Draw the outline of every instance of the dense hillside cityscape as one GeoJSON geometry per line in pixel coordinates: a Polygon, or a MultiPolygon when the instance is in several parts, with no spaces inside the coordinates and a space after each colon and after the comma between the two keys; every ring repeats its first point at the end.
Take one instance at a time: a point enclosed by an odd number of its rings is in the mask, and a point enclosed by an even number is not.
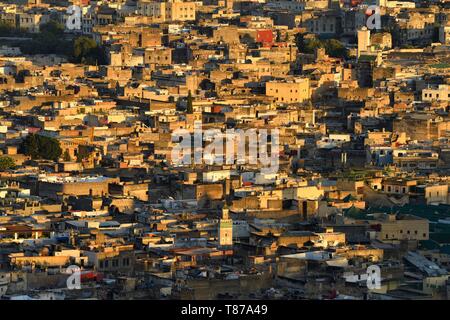
{"type": "Polygon", "coordinates": [[[450,116],[450,0],[44,0],[0,0],[0,300],[450,300],[450,116]]]}

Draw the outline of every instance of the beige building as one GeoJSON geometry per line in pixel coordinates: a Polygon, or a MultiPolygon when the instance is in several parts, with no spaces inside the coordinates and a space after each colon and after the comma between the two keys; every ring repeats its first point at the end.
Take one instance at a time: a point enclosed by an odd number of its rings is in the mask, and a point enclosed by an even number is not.
{"type": "Polygon", "coordinates": [[[8,25],[16,27],[16,13],[14,12],[3,12],[1,13],[0,14],[0,23],[8,25]]]}
{"type": "Polygon", "coordinates": [[[18,26],[20,29],[24,29],[32,33],[36,33],[40,31],[40,25],[47,23],[50,20],[48,15],[37,14],[31,13],[20,13],[18,16],[17,20],[18,26]]]}
{"type": "Polygon", "coordinates": [[[357,52],[358,50],[358,57],[364,52],[368,51],[371,44],[370,30],[369,30],[365,27],[364,27],[360,30],[358,30],[357,35],[358,47],[357,52]]]}
{"type": "Polygon", "coordinates": [[[231,246],[233,243],[233,220],[229,219],[228,212],[228,208],[223,208],[222,211],[222,217],[219,221],[219,245],[222,246],[231,246]]]}
{"type": "Polygon", "coordinates": [[[414,240],[429,240],[429,220],[410,215],[406,215],[398,217],[394,215],[387,215],[387,220],[380,222],[380,230],[376,236],[378,240],[385,241],[414,240]]]}
{"type": "Polygon", "coordinates": [[[138,2],[138,10],[141,15],[153,17],[159,19],[163,21],[195,21],[196,17],[195,10],[196,10],[196,6],[195,2],[186,2],[178,0],[174,0],[167,2],[161,2],[142,0],[138,2]]]}
{"type": "Polygon", "coordinates": [[[311,95],[310,84],[309,79],[305,78],[298,78],[293,81],[271,81],[266,83],[266,95],[272,97],[276,98],[276,101],[282,103],[294,103],[303,102],[310,99],[311,95]]]}
{"type": "Polygon", "coordinates": [[[42,196],[54,199],[58,199],[62,197],[71,195],[76,196],[86,195],[93,196],[102,196],[107,195],[109,191],[108,188],[109,183],[119,183],[119,178],[110,178],[101,176],[81,177],[74,176],[72,177],[44,176],[39,178],[38,191],[39,196],[42,196]]]}
{"type": "Polygon", "coordinates": [[[429,101],[427,102],[436,101],[449,101],[450,94],[449,90],[450,86],[445,84],[442,84],[437,87],[424,89],[422,92],[422,101],[429,101]]]}
{"type": "Polygon", "coordinates": [[[416,113],[414,114],[405,114],[405,116],[395,118],[393,124],[393,132],[400,133],[406,133],[407,138],[413,140],[436,139],[442,137],[447,129],[449,123],[446,119],[439,115],[425,114],[416,113]]]}
{"type": "Polygon", "coordinates": [[[383,49],[391,49],[392,47],[392,36],[391,34],[386,32],[381,32],[383,33],[378,33],[371,35],[370,41],[371,39],[371,45],[377,46],[378,48],[383,49]]]}
{"type": "Polygon", "coordinates": [[[133,247],[129,245],[122,245],[118,246],[106,247],[101,250],[97,251],[84,251],[85,255],[89,258],[89,262],[94,268],[96,270],[103,272],[119,272],[126,273],[133,269],[134,263],[134,254],[133,247]]]}
{"type": "Polygon", "coordinates": [[[441,184],[421,185],[416,186],[413,190],[415,196],[423,199],[422,201],[428,205],[447,204],[449,199],[448,198],[448,191],[449,189],[446,183],[441,184]]]}
{"type": "Polygon", "coordinates": [[[411,188],[417,185],[417,181],[415,180],[392,179],[387,179],[382,182],[381,189],[382,192],[390,194],[398,194],[396,195],[408,194],[413,189],[411,188]]]}
{"type": "Polygon", "coordinates": [[[170,65],[172,64],[172,49],[170,48],[158,47],[153,47],[149,48],[146,48],[145,52],[144,53],[144,63],[147,64],[170,65]]]}
{"type": "Polygon", "coordinates": [[[439,40],[442,44],[446,45],[450,44],[450,25],[445,25],[447,26],[441,26],[439,29],[439,40]]]}

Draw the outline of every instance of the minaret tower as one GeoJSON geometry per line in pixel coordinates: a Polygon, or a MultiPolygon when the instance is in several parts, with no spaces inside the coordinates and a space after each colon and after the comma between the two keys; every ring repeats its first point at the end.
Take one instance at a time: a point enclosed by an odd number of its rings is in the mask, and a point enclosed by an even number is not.
{"type": "Polygon", "coordinates": [[[232,233],[233,235],[233,223],[232,219],[229,218],[229,210],[226,203],[222,209],[222,215],[220,219],[219,220],[219,246],[232,246],[233,242],[232,233]]]}

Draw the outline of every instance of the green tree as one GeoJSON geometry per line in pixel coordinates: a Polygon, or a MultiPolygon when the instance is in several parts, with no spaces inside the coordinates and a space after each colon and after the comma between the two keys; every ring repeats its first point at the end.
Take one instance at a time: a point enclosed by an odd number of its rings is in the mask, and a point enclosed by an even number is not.
{"type": "Polygon", "coordinates": [[[29,41],[23,41],[20,43],[20,47],[23,52],[29,54],[50,54],[71,55],[71,50],[70,45],[71,41],[65,40],[64,27],[61,23],[51,20],[49,22],[40,26],[40,32],[35,34],[28,34],[27,36],[33,38],[29,41]]]}
{"type": "Polygon", "coordinates": [[[51,138],[40,136],[40,142],[41,140],[40,147],[40,155],[42,158],[57,161],[59,157],[60,157],[62,153],[62,149],[61,148],[58,140],[51,138]]]}
{"type": "Polygon", "coordinates": [[[214,90],[215,86],[215,84],[208,79],[205,78],[200,82],[199,87],[203,90],[214,90]]]}
{"type": "Polygon", "coordinates": [[[26,137],[21,146],[24,154],[29,155],[34,159],[44,159],[56,161],[58,160],[62,153],[59,141],[53,138],[39,135],[35,134],[31,134],[26,137]]]}
{"type": "Polygon", "coordinates": [[[15,79],[17,83],[24,83],[25,79],[25,77],[30,76],[31,74],[29,70],[19,70],[16,75],[15,79]]]}
{"type": "Polygon", "coordinates": [[[76,38],[73,44],[73,56],[74,62],[80,63],[93,64],[105,64],[105,59],[104,54],[102,48],[98,46],[96,42],[91,38],[84,36],[76,38]]]}
{"type": "Polygon", "coordinates": [[[27,136],[26,137],[22,144],[23,153],[32,157],[32,159],[36,159],[39,158],[39,144],[38,140],[37,135],[33,134],[31,134],[27,136]]]}
{"type": "Polygon", "coordinates": [[[84,147],[80,147],[78,150],[77,157],[76,161],[80,163],[84,160],[89,158],[90,153],[88,149],[84,147]]]}
{"type": "Polygon", "coordinates": [[[348,58],[349,54],[347,49],[339,40],[333,39],[331,39],[326,41],[324,45],[326,50],[326,52],[329,56],[339,58],[344,58],[344,59],[348,58]]]}
{"type": "Polygon", "coordinates": [[[316,49],[325,47],[324,46],[324,43],[318,39],[314,39],[307,39],[305,42],[304,49],[304,53],[312,54],[315,53],[316,49]]]}
{"type": "Polygon", "coordinates": [[[26,32],[26,30],[18,28],[13,23],[1,22],[0,23],[0,35],[3,37],[27,37],[31,36],[26,32]]]}
{"type": "Polygon", "coordinates": [[[276,33],[276,40],[277,42],[281,42],[282,41],[281,34],[280,30],[277,30],[276,33]]]}
{"type": "Polygon", "coordinates": [[[66,149],[63,154],[63,160],[67,162],[71,161],[71,159],[68,149],[66,149]]]}
{"type": "Polygon", "coordinates": [[[2,156],[1,158],[0,156],[0,171],[3,171],[14,168],[15,166],[15,161],[10,157],[6,156],[2,156]]]}
{"type": "Polygon", "coordinates": [[[188,92],[187,101],[187,113],[189,114],[193,114],[193,100],[190,89],[188,92]]]}
{"type": "Polygon", "coordinates": [[[44,24],[40,27],[40,32],[46,34],[51,34],[55,36],[63,37],[64,35],[64,25],[56,21],[52,20],[51,19],[48,23],[44,24]]]}
{"type": "Polygon", "coordinates": [[[303,50],[305,43],[304,34],[303,34],[299,32],[295,34],[295,42],[297,47],[300,52],[303,52],[303,50]]]}
{"type": "Polygon", "coordinates": [[[250,34],[246,33],[247,34],[244,34],[240,40],[241,43],[248,45],[253,45],[255,44],[255,40],[250,34]]]}
{"type": "Polygon", "coordinates": [[[0,34],[1,34],[6,37],[9,36],[14,36],[14,34],[16,30],[14,26],[10,24],[4,22],[0,22],[0,34]]]}
{"type": "Polygon", "coordinates": [[[314,38],[310,39],[304,39],[303,35],[299,33],[296,36],[296,43],[299,51],[308,54],[313,54],[319,48],[325,48],[326,54],[332,57],[341,58],[345,59],[349,57],[349,53],[347,49],[340,41],[335,39],[323,40],[318,39],[314,38]]]}

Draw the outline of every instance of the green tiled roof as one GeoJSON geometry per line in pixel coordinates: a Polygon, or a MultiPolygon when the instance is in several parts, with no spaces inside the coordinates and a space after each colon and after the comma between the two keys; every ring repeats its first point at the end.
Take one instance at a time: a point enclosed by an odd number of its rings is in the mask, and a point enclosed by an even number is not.
{"type": "Polygon", "coordinates": [[[445,246],[441,246],[440,251],[440,253],[450,254],[450,245],[443,245],[445,246]]]}
{"type": "Polygon", "coordinates": [[[373,213],[380,212],[391,213],[408,214],[428,219],[430,221],[436,222],[440,219],[450,218],[450,205],[440,205],[436,206],[422,205],[407,205],[403,206],[396,206],[391,208],[385,207],[376,207],[365,210],[366,213],[373,213]]]}
{"type": "Polygon", "coordinates": [[[441,247],[436,241],[430,240],[425,240],[420,242],[420,248],[423,249],[430,250],[441,249],[441,247]]]}
{"type": "Polygon", "coordinates": [[[444,233],[440,232],[442,233],[432,233],[430,234],[430,238],[438,243],[445,243],[450,244],[450,233],[444,233]]]}
{"type": "Polygon", "coordinates": [[[372,216],[368,216],[366,210],[362,210],[353,206],[348,209],[344,209],[343,212],[344,216],[358,220],[372,220],[373,218],[372,216]]]}

